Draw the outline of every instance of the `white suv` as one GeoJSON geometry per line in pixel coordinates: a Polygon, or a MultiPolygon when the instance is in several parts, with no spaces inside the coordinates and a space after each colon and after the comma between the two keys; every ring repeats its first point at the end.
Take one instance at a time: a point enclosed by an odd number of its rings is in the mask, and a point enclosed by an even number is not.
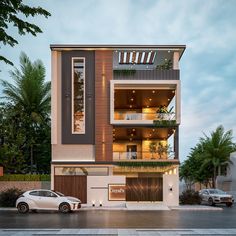
{"type": "Polygon", "coordinates": [[[22,213],[26,213],[30,210],[58,210],[63,213],[66,213],[77,210],[82,207],[81,206],[81,202],[78,198],[67,196],[65,196],[61,193],[55,191],[40,189],[36,190],[31,190],[26,192],[19,196],[19,197],[16,202],[16,206],[19,212],[22,213]]]}
{"type": "Polygon", "coordinates": [[[206,202],[210,205],[212,206],[216,204],[225,204],[229,207],[233,205],[234,201],[234,200],[233,196],[226,193],[221,190],[217,189],[203,189],[199,191],[199,195],[201,196],[202,200],[202,202],[206,202]]]}

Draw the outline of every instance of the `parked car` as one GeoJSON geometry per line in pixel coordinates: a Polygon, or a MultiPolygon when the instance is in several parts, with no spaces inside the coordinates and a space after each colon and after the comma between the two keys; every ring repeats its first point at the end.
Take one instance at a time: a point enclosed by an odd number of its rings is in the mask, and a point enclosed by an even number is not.
{"type": "Polygon", "coordinates": [[[30,210],[58,210],[63,213],[66,213],[77,210],[82,207],[81,206],[81,202],[78,198],[67,196],[65,196],[61,193],[55,191],[49,190],[40,189],[36,190],[33,190],[27,191],[20,195],[16,202],[16,206],[19,212],[22,213],[26,213],[30,210]]]}
{"type": "Polygon", "coordinates": [[[234,201],[234,199],[232,195],[228,194],[225,192],[221,190],[217,189],[202,189],[199,193],[202,199],[202,202],[206,202],[210,205],[212,206],[216,204],[226,204],[226,206],[231,207],[233,205],[234,201]]]}

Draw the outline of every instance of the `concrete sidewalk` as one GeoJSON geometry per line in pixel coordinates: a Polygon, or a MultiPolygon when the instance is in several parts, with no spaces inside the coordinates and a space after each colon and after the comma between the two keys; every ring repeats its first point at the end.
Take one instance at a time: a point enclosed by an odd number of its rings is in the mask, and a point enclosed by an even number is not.
{"type": "Polygon", "coordinates": [[[81,235],[85,236],[86,235],[91,236],[95,235],[118,236],[148,236],[146,235],[155,236],[155,235],[162,236],[183,235],[188,236],[193,235],[197,236],[198,235],[207,235],[211,236],[216,235],[236,235],[236,229],[2,229],[0,232],[0,236],[18,236],[22,235],[29,236],[62,235],[81,235]]]}

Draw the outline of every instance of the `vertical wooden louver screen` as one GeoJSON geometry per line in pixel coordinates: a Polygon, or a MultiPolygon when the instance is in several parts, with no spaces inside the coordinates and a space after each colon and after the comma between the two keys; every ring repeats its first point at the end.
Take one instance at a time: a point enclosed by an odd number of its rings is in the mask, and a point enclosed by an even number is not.
{"type": "Polygon", "coordinates": [[[112,145],[113,141],[112,130],[112,125],[110,125],[110,80],[112,80],[113,74],[113,51],[95,51],[95,157],[96,161],[112,161],[113,157],[112,156],[112,145]]]}

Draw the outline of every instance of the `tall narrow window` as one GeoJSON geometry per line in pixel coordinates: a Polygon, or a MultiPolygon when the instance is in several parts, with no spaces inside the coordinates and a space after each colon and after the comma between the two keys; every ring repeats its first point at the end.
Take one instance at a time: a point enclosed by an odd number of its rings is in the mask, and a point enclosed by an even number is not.
{"type": "Polygon", "coordinates": [[[85,132],[85,58],[75,57],[77,58],[72,58],[72,133],[77,134],[84,134],[85,132]]]}

